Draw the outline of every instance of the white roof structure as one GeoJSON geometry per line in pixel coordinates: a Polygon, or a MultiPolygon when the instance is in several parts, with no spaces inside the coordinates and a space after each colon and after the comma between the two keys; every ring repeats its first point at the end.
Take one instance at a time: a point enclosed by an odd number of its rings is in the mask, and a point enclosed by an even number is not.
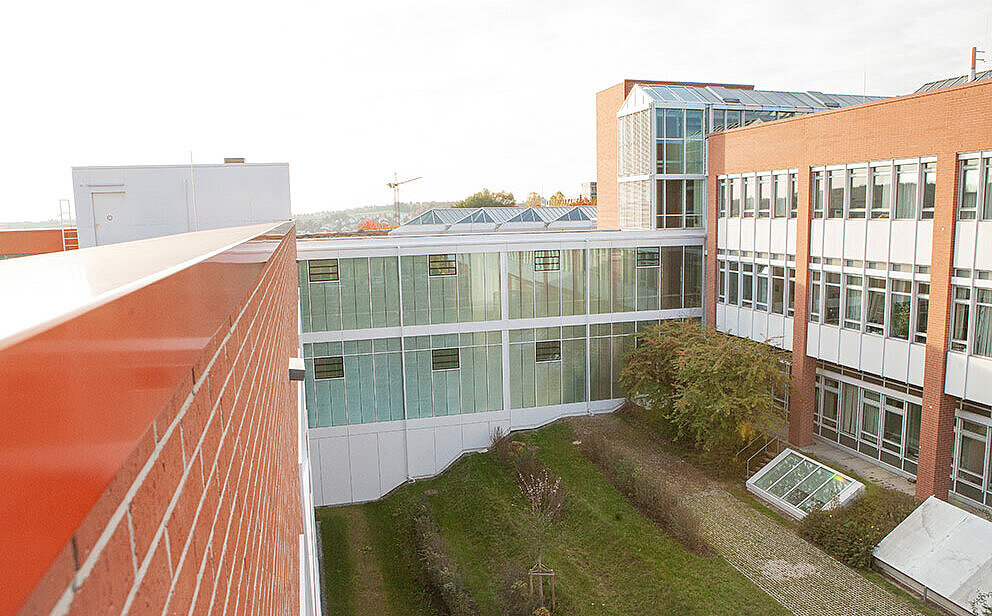
{"type": "Polygon", "coordinates": [[[955,506],[931,496],[881,541],[873,553],[879,568],[915,592],[955,613],[971,614],[971,603],[979,593],[992,591],[992,523],[955,506]]]}
{"type": "Polygon", "coordinates": [[[511,231],[544,231],[596,229],[597,211],[596,206],[524,207],[512,207],[459,208],[433,208],[413,218],[390,232],[390,234],[421,234],[511,231]]]}
{"type": "Polygon", "coordinates": [[[815,510],[828,509],[844,505],[861,495],[865,489],[863,484],[791,449],[787,448],[769,462],[746,482],[746,489],[797,520],[815,510]]]}

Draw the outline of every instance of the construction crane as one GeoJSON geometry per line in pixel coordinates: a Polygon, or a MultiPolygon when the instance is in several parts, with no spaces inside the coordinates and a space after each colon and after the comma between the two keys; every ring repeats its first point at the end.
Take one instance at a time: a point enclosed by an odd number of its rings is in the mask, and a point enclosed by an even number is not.
{"type": "Polygon", "coordinates": [[[393,182],[388,182],[387,186],[393,190],[394,198],[394,208],[395,224],[398,228],[400,224],[399,195],[399,186],[423,178],[421,176],[401,181],[399,181],[396,173],[394,171],[394,178],[393,182]]]}

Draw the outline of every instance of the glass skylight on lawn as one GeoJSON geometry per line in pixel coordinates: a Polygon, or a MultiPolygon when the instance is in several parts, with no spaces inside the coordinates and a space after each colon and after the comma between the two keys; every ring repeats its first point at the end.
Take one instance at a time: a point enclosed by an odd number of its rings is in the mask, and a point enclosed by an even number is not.
{"type": "Polygon", "coordinates": [[[825,507],[842,506],[857,496],[864,490],[864,486],[856,481],[792,450],[786,449],[748,480],[747,489],[796,518],[804,517],[808,513],[825,507]]]}

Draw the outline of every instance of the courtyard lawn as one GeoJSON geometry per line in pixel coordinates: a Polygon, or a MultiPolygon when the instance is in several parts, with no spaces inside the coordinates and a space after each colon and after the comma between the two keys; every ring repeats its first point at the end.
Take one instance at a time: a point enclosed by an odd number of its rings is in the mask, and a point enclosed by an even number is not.
{"type": "MultiPolygon", "coordinates": [[[[593,615],[614,614],[743,615],[789,613],[718,556],[703,558],[692,555],[634,509],[578,451],[570,425],[556,424],[540,430],[512,437],[537,447],[537,458],[561,476],[569,491],[564,517],[545,542],[544,563],[556,570],[559,606],[555,614],[593,615]]],[[[525,581],[527,568],[534,564],[536,553],[528,507],[511,474],[489,454],[470,455],[434,480],[404,486],[382,501],[336,511],[361,510],[367,523],[369,553],[350,553],[349,559],[372,559],[381,576],[388,612],[392,614],[436,614],[425,586],[413,544],[411,512],[419,503],[428,502],[447,543],[448,552],[455,562],[483,615],[499,616],[502,591],[514,581],[525,581]]],[[[344,575],[328,577],[328,589],[347,594],[348,613],[365,613],[366,601],[344,575]]],[[[330,533],[341,534],[332,524],[324,530],[325,541],[330,533]]]]}

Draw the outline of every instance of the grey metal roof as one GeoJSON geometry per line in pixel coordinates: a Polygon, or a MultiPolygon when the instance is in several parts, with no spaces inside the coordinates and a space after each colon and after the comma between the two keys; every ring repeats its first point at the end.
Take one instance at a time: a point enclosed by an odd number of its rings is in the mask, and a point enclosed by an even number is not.
{"type": "Polygon", "coordinates": [[[660,103],[704,103],[723,106],[738,106],[750,108],[774,108],[819,110],[830,108],[847,106],[882,99],[882,97],[840,94],[828,94],[816,91],[798,92],[753,90],[715,86],[637,85],[646,93],[660,103]]]}
{"type": "MultiPolygon", "coordinates": [[[[968,82],[968,75],[948,78],[927,83],[916,90],[917,93],[935,90],[957,85],[960,85],[968,82]]],[[[975,81],[979,81],[992,79],[992,70],[985,70],[987,71],[976,72],[976,76],[975,81]]]]}

